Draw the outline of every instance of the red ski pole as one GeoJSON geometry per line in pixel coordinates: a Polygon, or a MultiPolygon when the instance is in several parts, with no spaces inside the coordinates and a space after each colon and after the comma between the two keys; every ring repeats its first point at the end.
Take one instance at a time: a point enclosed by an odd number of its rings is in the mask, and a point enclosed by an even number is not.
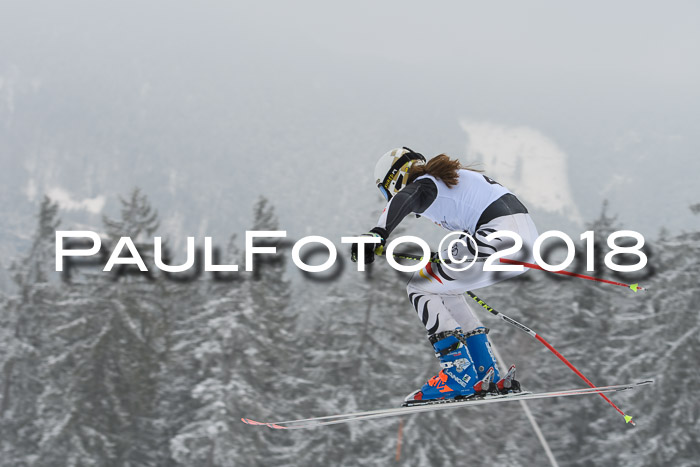
{"type": "Polygon", "coordinates": [[[565,270],[557,271],[549,271],[536,264],[529,263],[505,258],[500,258],[501,263],[520,265],[533,269],[541,270],[558,274],[581,278],[585,279],[629,288],[634,291],[641,290],[646,291],[647,289],[642,287],[637,284],[627,284],[619,282],[607,280],[590,276],[570,272],[565,270]]]}
{"type": "MultiPolygon", "coordinates": [[[[508,323],[533,337],[542,343],[575,373],[582,379],[592,388],[597,387],[588,379],[570,362],[548,342],[541,336],[526,326],[499,312],[488,305],[471,291],[465,293],[473,299],[486,310],[508,323]]],[[[598,394],[604,399],[618,412],[622,415],[627,423],[636,426],[631,416],[627,415],[618,407],[603,393],[598,394]]]]}

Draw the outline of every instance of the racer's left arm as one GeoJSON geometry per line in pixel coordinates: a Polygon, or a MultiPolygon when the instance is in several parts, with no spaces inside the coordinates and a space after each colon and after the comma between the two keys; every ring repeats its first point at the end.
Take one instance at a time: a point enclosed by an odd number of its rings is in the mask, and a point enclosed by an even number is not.
{"type": "MultiPolygon", "coordinates": [[[[437,197],[438,192],[437,187],[433,181],[429,179],[421,179],[410,184],[393,196],[381,214],[376,226],[366,235],[378,236],[381,240],[381,244],[365,244],[365,263],[371,263],[374,259],[375,250],[380,246],[384,246],[388,237],[391,233],[408,214],[413,213],[422,213],[434,202],[437,197]]],[[[351,259],[357,261],[357,244],[352,244],[351,259]]]]}

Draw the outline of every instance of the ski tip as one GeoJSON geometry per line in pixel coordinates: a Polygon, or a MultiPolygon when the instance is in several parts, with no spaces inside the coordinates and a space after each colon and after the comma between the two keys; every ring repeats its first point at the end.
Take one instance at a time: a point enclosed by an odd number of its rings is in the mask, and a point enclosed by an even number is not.
{"type": "Polygon", "coordinates": [[[251,425],[265,425],[267,424],[263,422],[259,422],[251,419],[244,418],[241,418],[241,421],[246,424],[251,425]]]}
{"type": "Polygon", "coordinates": [[[629,415],[624,415],[625,422],[632,425],[632,426],[636,426],[636,424],[633,420],[632,421],[633,417],[629,415]]]}
{"type": "Polygon", "coordinates": [[[650,384],[654,384],[655,380],[653,379],[649,379],[647,380],[641,381],[635,384],[638,386],[646,385],[650,384]]]}
{"type": "Polygon", "coordinates": [[[635,292],[637,292],[637,291],[639,287],[640,286],[636,283],[634,284],[632,284],[628,287],[631,289],[635,292]]]}

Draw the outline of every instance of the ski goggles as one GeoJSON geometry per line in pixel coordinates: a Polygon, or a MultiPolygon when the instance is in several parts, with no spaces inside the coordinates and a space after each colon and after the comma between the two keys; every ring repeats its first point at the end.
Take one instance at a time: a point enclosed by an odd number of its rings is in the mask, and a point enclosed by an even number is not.
{"type": "Polygon", "coordinates": [[[385,198],[387,201],[388,202],[390,198],[390,196],[387,190],[383,186],[381,183],[377,185],[381,193],[385,198]]]}

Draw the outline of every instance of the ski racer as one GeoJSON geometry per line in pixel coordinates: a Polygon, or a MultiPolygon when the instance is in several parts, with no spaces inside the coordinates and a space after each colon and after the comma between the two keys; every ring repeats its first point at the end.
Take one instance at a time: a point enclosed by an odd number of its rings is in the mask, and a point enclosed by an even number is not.
{"type": "MultiPolygon", "coordinates": [[[[443,153],[427,161],[423,155],[404,147],[394,149],[382,155],[375,167],[375,183],[388,203],[375,226],[366,235],[380,238],[380,244],[363,243],[364,263],[373,263],[375,254],[381,253],[392,231],[410,213],[426,218],[450,231],[462,233],[462,241],[455,242],[450,249],[452,261],[446,249],[441,255],[442,261],[429,263],[411,277],[407,285],[408,298],[423,323],[442,369],[419,389],[406,396],[404,405],[420,404],[442,399],[461,399],[489,393],[519,391],[514,365],[503,375],[499,369],[487,336],[488,331],[471,310],[465,296],[466,291],[482,288],[518,275],[525,271],[484,271],[484,258],[516,244],[511,237],[503,236],[487,239],[490,234],[501,231],[516,232],[522,239],[522,249],[507,257],[523,261],[531,261],[532,246],[538,234],[526,207],[505,187],[474,169],[463,166],[443,153]],[[476,257],[478,261],[466,270],[461,270],[476,257]]],[[[351,247],[351,260],[358,261],[358,243],[351,247]]]]}

